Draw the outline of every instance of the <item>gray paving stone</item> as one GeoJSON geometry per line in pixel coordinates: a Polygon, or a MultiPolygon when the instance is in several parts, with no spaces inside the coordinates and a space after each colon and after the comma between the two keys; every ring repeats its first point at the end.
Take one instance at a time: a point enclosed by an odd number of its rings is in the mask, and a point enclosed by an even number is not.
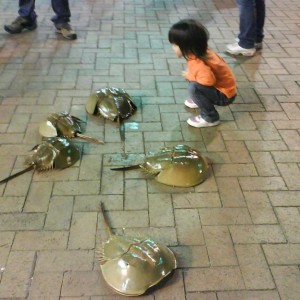
{"type": "Polygon", "coordinates": [[[233,266],[231,267],[222,267],[200,268],[188,269],[184,277],[185,278],[186,286],[188,292],[206,291],[225,290],[230,290],[245,289],[241,273],[238,267],[233,266]]]}
{"type": "Polygon", "coordinates": [[[233,266],[238,264],[236,256],[228,228],[225,226],[204,226],[203,229],[205,240],[206,245],[210,263],[211,266],[233,266]]]}
{"type": "Polygon", "coordinates": [[[34,269],[34,265],[36,260],[36,256],[35,251],[12,251],[9,256],[6,268],[1,281],[0,288],[0,298],[25,298],[28,294],[31,278],[34,269]]]}
{"type": "Polygon", "coordinates": [[[300,291],[299,282],[300,271],[298,267],[296,266],[272,266],[271,269],[273,275],[280,295],[281,299],[297,299],[298,296],[300,291]]]}

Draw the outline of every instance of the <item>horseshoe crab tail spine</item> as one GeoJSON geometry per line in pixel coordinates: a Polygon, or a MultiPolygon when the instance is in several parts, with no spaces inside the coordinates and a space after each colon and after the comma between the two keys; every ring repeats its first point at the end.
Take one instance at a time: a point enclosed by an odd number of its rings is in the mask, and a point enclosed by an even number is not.
{"type": "Polygon", "coordinates": [[[119,130],[121,141],[123,141],[124,143],[125,139],[125,125],[123,121],[122,123],[122,120],[119,116],[118,118],[119,130]]]}
{"type": "Polygon", "coordinates": [[[29,171],[34,169],[34,164],[31,165],[25,169],[14,174],[0,181],[0,185],[1,184],[5,183],[12,179],[21,175],[29,171]]]}
{"type": "Polygon", "coordinates": [[[113,234],[109,223],[106,216],[105,217],[104,209],[104,205],[102,201],[100,204],[100,211],[105,225],[108,233],[109,235],[110,238],[113,234]]]}
{"type": "Polygon", "coordinates": [[[99,139],[94,138],[78,133],[76,133],[76,137],[81,138],[90,142],[99,144],[103,144],[105,143],[101,140],[97,140],[99,139]]]}
{"type": "Polygon", "coordinates": [[[109,170],[117,171],[121,171],[132,170],[140,168],[140,165],[133,165],[131,166],[127,166],[112,168],[109,170]]]}

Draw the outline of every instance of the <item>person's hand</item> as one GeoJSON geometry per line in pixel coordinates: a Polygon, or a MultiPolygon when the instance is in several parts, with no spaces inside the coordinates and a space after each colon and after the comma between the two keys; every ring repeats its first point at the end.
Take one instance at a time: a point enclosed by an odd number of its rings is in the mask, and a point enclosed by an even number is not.
{"type": "Polygon", "coordinates": [[[183,72],[182,70],[182,75],[185,79],[188,73],[188,70],[184,70],[183,72]]]}

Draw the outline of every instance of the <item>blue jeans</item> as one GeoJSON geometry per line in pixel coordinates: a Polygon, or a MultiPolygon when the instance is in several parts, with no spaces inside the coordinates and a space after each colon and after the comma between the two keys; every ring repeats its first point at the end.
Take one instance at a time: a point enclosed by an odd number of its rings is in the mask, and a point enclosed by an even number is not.
{"type": "Polygon", "coordinates": [[[211,86],[205,86],[200,84],[196,82],[189,82],[188,90],[190,97],[193,101],[198,106],[201,111],[200,115],[205,121],[210,122],[215,122],[219,120],[219,115],[216,109],[215,110],[215,105],[222,106],[226,106],[230,104],[235,100],[235,96],[229,99],[221,92],[215,88],[211,86]]]}
{"type": "Polygon", "coordinates": [[[264,35],[263,30],[265,18],[265,0],[237,0],[237,4],[239,5],[240,13],[240,32],[238,36],[239,40],[239,46],[247,49],[254,48],[256,43],[261,43],[263,39],[264,35]]]}
{"type": "MultiPolygon", "coordinates": [[[[51,19],[55,24],[58,28],[61,24],[65,23],[69,23],[71,15],[69,7],[69,1],[67,0],[51,0],[52,8],[56,15],[51,18],[51,19]]],[[[35,0],[19,0],[19,10],[18,12],[20,16],[31,20],[31,21],[35,21],[37,17],[37,16],[35,12],[35,0]]]]}

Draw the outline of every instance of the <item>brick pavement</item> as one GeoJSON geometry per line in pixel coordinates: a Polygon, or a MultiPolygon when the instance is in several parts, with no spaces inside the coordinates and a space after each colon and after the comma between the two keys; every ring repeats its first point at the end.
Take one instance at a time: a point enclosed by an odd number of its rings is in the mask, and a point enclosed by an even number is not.
{"type": "Polygon", "coordinates": [[[91,300],[116,300],[125,298],[112,292],[103,281],[94,251],[103,239],[103,225],[99,216],[99,202],[104,201],[114,232],[130,234],[146,234],[171,247],[178,258],[179,266],[174,275],[162,288],[153,290],[138,299],[153,300],[250,300],[297,300],[300,294],[300,100],[300,3],[295,0],[267,1],[266,37],[263,50],[252,58],[234,58],[224,54],[224,45],[232,41],[238,29],[238,11],[233,1],[153,0],[101,0],[71,1],[72,22],[78,33],[78,41],[66,41],[55,34],[50,19],[52,11],[48,0],[36,1],[39,27],[36,31],[12,36],[4,33],[3,26],[16,16],[16,1],[0,1],[0,156],[1,162],[0,179],[21,169],[26,152],[41,141],[37,129],[40,121],[50,112],[69,111],[77,116],[88,120],[86,133],[106,141],[102,146],[78,142],[83,155],[81,160],[69,169],[44,173],[30,172],[0,187],[0,299],[91,300]],[[171,24],[183,17],[201,18],[211,33],[210,44],[231,66],[237,78],[239,90],[237,101],[229,107],[219,108],[222,124],[216,128],[194,129],[185,124],[187,117],[197,112],[184,108],[183,101],[186,96],[186,84],[180,75],[185,63],[173,55],[166,35],[171,24]],[[204,183],[194,188],[185,189],[168,187],[146,178],[138,171],[117,174],[110,171],[110,166],[138,160],[144,153],[178,143],[184,143],[198,149],[212,161],[210,176],[204,183]],[[121,143],[116,125],[108,121],[86,116],[84,105],[91,92],[107,85],[125,88],[137,104],[140,110],[126,123],[126,143],[121,143]]]}

